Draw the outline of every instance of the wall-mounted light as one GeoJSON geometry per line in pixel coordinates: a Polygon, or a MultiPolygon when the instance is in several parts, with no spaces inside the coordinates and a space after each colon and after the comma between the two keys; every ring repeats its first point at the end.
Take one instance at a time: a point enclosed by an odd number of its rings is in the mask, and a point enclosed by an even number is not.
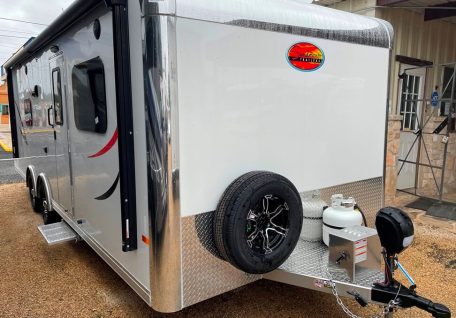
{"type": "Polygon", "coordinates": [[[35,85],[32,92],[32,96],[34,97],[38,97],[39,95],[39,86],[37,85],[35,85]]]}
{"type": "Polygon", "coordinates": [[[53,45],[50,47],[50,51],[53,53],[55,53],[59,52],[59,47],[57,45],[53,45]]]}

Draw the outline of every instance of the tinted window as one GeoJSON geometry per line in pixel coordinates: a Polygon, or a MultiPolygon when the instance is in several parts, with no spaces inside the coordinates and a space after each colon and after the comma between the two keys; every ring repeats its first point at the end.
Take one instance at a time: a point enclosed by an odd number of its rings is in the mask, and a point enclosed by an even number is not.
{"type": "Polygon", "coordinates": [[[63,125],[62,95],[61,88],[61,79],[60,70],[61,69],[57,68],[52,71],[52,78],[53,94],[54,104],[55,124],[58,125],[63,125]]]}
{"type": "Polygon", "coordinates": [[[81,130],[100,133],[105,133],[107,128],[106,96],[105,87],[105,79],[103,63],[99,57],[88,61],[75,65],[72,72],[72,83],[75,121],[76,127],[81,130]]]}

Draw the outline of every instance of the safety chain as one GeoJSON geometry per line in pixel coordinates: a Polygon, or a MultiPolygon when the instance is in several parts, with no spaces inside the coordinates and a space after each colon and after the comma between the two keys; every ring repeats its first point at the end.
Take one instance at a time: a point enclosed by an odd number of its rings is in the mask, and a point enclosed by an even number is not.
{"type": "MultiPolygon", "coordinates": [[[[337,303],[341,308],[346,315],[352,318],[363,318],[353,313],[343,302],[337,291],[336,283],[333,281],[332,276],[330,272],[328,266],[326,269],[328,277],[329,277],[329,282],[332,290],[332,294],[335,296],[337,303]]],[[[393,310],[397,310],[399,303],[397,300],[397,298],[401,289],[402,285],[401,283],[398,290],[398,291],[394,299],[389,301],[388,305],[383,307],[383,309],[380,315],[374,315],[370,317],[372,318],[380,318],[393,311],[393,310]]]]}
{"type": "MultiPolygon", "coordinates": [[[[352,318],[361,318],[361,317],[356,315],[352,312],[350,310],[348,307],[346,307],[339,295],[337,291],[336,284],[332,279],[332,278],[333,277],[329,276],[330,280],[329,281],[331,286],[332,292],[336,299],[337,303],[347,315],[348,316],[352,318]]],[[[328,273],[329,274],[329,270],[328,273]]]]}
{"type": "Polygon", "coordinates": [[[399,306],[399,301],[398,303],[397,298],[400,292],[402,285],[401,283],[400,283],[397,294],[396,294],[394,299],[389,301],[387,306],[384,307],[383,312],[384,315],[388,314],[390,312],[397,310],[399,306]]]}

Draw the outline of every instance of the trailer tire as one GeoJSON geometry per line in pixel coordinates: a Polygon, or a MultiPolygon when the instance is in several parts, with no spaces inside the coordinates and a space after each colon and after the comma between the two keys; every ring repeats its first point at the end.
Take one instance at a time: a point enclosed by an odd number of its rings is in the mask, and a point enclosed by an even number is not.
{"type": "Polygon", "coordinates": [[[42,213],[43,211],[43,202],[41,198],[37,196],[37,192],[35,191],[34,190],[34,185],[31,175],[29,175],[27,180],[27,184],[29,193],[29,197],[33,210],[38,213],[42,213]]]}
{"type": "Polygon", "coordinates": [[[253,274],[262,274],[275,270],[287,259],[294,249],[299,239],[303,220],[303,213],[301,200],[298,192],[292,183],[283,176],[268,171],[254,171],[243,175],[231,183],[224,193],[217,207],[214,218],[213,229],[216,246],[223,258],[234,266],[245,272],[253,274]]]}

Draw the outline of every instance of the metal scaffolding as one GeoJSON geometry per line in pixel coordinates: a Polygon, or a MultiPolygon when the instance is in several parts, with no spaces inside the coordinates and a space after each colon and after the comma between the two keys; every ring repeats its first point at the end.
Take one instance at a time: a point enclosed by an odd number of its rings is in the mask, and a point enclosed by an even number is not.
{"type": "MultiPolygon", "coordinates": [[[[439,87],[440,93],[436,89],[429,98],[422,98],[402,99],[402,102],[411,103],[414,113],[418,115],[417,122],[417,127],[413,132],[415,138],[405,157],[398,159],[400,166],[397,175],[400,176],[403,169],[406,164],[415,165],[415,180],[413,189],[397,189],[400,191],[420,197],[427,197],[419,191],[420,168],[425,167],[430,169],[435,188],[439,201],[443,200],[445,176],[450,134],[453,128],[456,102],[455,90],[456,86],[456,62],[443,64],[416,67],[405,69],[403,73],[399,75],[399,84],[405,85],[406,97],[414,94],[409,94],[410,90],[405,81],[408,75],[407,72],[421,68],[426,68],[426,78],[430,70],[442,75],[439,87]],[[436,164],[432,161],[425,138],[426,135],[439,136],[439,142],[444,144],[441,164],[436,164]],[[430,131],[424,130],[427,126],[436,115],[442,116],[442,108],[444,111],[445,119],[435,128],[430,131]],[[423,103],[423,110],[427,105],[431,105],[432,110],[426,116],[425,111],[418,112],[417,107],[418,103],[423,103]],[[448,80],[444,75],[444,68],[452,69],[452,74],[448,80]],[[416,144],[418,145],[416,160],[410,159],[410,157],[416,144]],[[447,113],[446,111],[446,105],[449,105],[447,113]]],[[[428,85],[429,80],[426,80],[424,86],[424,97],[428,92],[428,85]]]]}

